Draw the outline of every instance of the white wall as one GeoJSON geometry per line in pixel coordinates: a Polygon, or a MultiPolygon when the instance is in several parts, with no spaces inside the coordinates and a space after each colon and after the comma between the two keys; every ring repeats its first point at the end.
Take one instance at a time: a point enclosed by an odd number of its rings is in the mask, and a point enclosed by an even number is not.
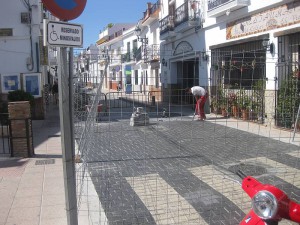
{"type": "Polygon", "coordinates": [[[0,11],[0,28],[13,28],[13,37],[0,37],[0,74],[9,73],[22,73],[31,72],[30,69],[32,69],[32,72],[36,72],[36,48],[35,43],[38,43],[38,37],[40,34],[40,23],[41,19],[40,14],[40,4],[35,0],[31,0],[29,1],[32,6],[32,26],[31,24],[32,32],[33,52],[34,68],[27,68],[26,64],[27,58],[31,57],[30,38],[30,25],[26,24],[21,24],[21,12],[29,12],[20,0],[14,0],[10,1],[5,1],[5,4],[2,4],[0,11]]]}

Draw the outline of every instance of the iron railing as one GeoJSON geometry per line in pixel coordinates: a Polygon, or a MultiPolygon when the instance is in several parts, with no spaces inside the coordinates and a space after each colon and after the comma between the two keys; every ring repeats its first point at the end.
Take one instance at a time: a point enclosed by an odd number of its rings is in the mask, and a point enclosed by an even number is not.
{"type": "Polygon", "coordinates": [[[155,4],[154,3],[150,9],[150,14],[151,14],[155,13],[159,8],[160,10],[160,0],[158,0],[155,4]]]}
{"type": "Polygon", "coordinates": [[[1,137],[0,148],[0,155],[6,155],[10,156],[11,155],[11,151],[10,134],[10,123],[8,117],[8,113],[1,113],[0,116],[0,132],[1,137]]]}
{"type": "Polygon", "coordinates": [[[160,35],[161,35],[169,31],[173,31],[174,29],[174,21],[173,16],[169,15],[165,17],[161,20],[159,22],[160,31],[160,35]]]}
{"type": "Polygon", "coordinates": [[[209,0],[208,3],[208,11],[214,10],[215,9],[227,3],[233,1],[231,0],[209,0]]]}
{"type": "Polygon", "coordinates": [[[297,33],[278,37],[278,55],[281,57],[278,57],[278,62],[276,67],[277,75],[275,78],[278,89],[276,93],[276,112],[275,117],[276,125],[282,127],[288,128],[290,129],[296,126],[299,131],[299,121],[296,121],[298,109],[300,104],[300,77],[299,66],[300,34],[297,33]]]}
{"type": "Polygon", "coordinates": [[[136,50],[135,54],[135,58],[138,63],[141,59],[142,61],[142,46],[141,46],[136,50]]]}
{"type": "Polygon", "coordinates": [[[184,3],[175,10],[175,17],[174,21],[175,27],[178,26],[183,23],[187,22],[189,18],[188,7],[188,3],[187,1],[184,3]]]}
{"type": "Polygon", "coordinates": [[[147,54],[147,61],[150,61],[159,60],[160,56],[160,45],[158,44],[155,44],[147,46],[147,50],[146,48],[147,54]]]}
{"type": "Polygon", "coordinates": [[[121,57],[122,63],[129,62],[133,61],[134,59],[133,53],[132,52],[128,52],[124,54],[123,53],[121,57]]]}

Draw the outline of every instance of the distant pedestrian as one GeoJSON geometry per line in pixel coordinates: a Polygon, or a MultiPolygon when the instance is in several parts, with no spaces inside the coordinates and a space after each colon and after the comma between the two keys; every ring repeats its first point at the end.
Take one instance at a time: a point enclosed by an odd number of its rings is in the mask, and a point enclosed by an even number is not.
{"type": "Polygon", "coordinates": [[[122,86],[121,82],[119,82],[117,87],[117,91],[121,91],[122,87],[122,86]]]}
{"type": "Polygon", "coordinates": [[[54,81],[54,83],[52,87],[52,91],[53,99],[56,105],[58,104],[58,85],[57,81],[54,81]]]}
{"type": "Polygon", "coordinates": [[[195,112],[196,113],[198,114],[198,119],[201,120],[205,120],[206,118],[206,116],[204,110],[204,106],[207,99],[208,95],[207,91],[202,87],[198,86],[194,86],[190,88],[186,88],[186,92],[194,95],[196,101],[195,112]]]}

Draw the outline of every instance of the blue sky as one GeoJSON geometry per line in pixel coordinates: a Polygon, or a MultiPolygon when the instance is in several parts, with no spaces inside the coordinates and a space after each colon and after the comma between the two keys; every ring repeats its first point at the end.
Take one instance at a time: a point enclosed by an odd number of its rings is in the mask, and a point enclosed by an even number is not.
{"type": "Polygon", "coordinates": [[[74,20],[68,22],[73,23],[83,24],[84,34],[84,48],[88,47],[91,44],[95,44],[96,40],[97,41],[100,30],[103,31],[107,24],[112,23],[137,23],[139,19],[143,18],[143,13],[147,8],[147,2],[155,3],[157,1],[141,0],[87,0],[87,3],[84,12],[77,18],[74,20]]]}

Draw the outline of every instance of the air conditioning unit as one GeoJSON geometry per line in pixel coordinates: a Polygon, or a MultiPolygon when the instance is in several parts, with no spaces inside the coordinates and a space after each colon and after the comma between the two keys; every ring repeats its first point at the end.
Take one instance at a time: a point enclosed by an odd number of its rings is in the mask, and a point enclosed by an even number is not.
{"type": "Polygon", "coordinates": [[[30,13],[28,12],[22,12],[21,15],[21,23],[24,24],[29,24],[30,22],[30,13]]]}

